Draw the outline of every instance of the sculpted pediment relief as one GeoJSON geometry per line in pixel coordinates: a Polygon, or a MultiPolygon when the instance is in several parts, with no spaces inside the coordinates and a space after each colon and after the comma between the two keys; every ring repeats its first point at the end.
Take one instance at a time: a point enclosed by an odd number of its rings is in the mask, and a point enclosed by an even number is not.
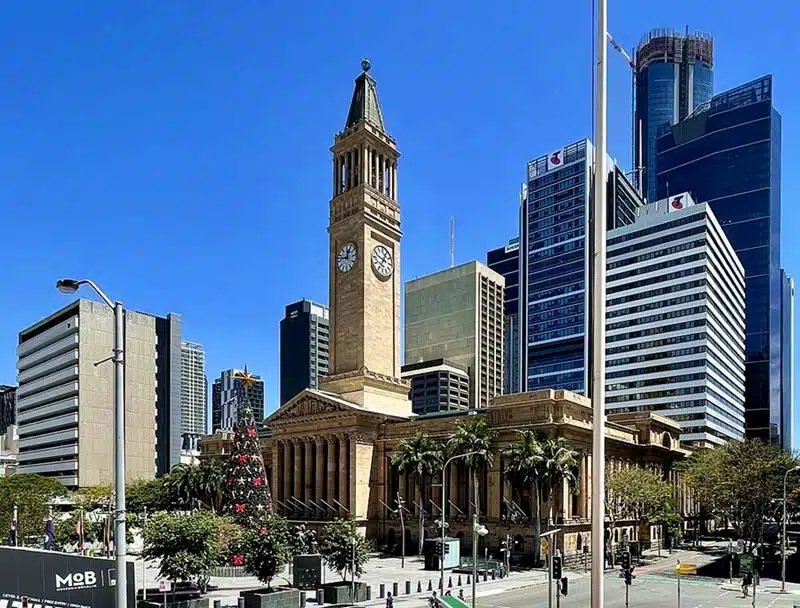
{"type": "Polygon", "coordinates": [[[346,411],[344,407],[315,398],[305,398],[283,413],[282,418],[298,418],[312,415],[327,414],[346,411]]]}

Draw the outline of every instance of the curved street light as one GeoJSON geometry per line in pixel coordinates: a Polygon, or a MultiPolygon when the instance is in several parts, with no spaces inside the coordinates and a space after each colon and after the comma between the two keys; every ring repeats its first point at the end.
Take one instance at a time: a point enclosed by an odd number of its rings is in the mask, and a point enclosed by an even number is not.
{"type": "Polygon", "coordinates": [[[56,287],[60,292],[67,294],[75,294],[83,284],[91,287],[107,306],[112,309],[114,316],[113,349],[114,379],[114,488],[116,501],[115,508],[115,543],[116,581],[115,586],[116,608],[127,608],[127,582],[126,559],[127,554],[125,508],[125,446],[124,347],[124,309],[121,302],[112,300],[90,279],[67,279],[57,280],[56,287]]]}

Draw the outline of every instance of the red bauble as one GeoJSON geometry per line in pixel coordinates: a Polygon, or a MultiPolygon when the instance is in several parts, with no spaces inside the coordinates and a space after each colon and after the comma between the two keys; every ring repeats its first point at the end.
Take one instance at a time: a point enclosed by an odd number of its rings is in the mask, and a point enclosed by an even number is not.
{"type": "Polygon", "coordinates": [[[234,555],[232,559],[232,562],[234,566],[242,566],[244,562],[244,556],[242,555],[234,555]]]}
{"type": "Polygon", "coordinates": [[[238,513],[242,513],[245,511],[246,507],[246,505],[242,504],[236,504],[235,507],[235,512],[238,513]]]}
{"type": "Polygon", "coordinates": [[[258,477],[254,477],[252,481],[253,483],[256,487],[260,487],[261,486],[263,482],[262,478],[257,476],[258,477]]]}
{"type": "Polygon", "coordinates": [[[238,458],[240,463],[243,464],[247,462],[248,456],[244,454],[240,454],[238,458]]]}
{"type": "Polygon", "coordinates": [[[264,535],[268,534],[268,528],[264,527],[262,527],[261,529],[260,527],[259,533],[260,535],[264,535]]]}
{"type": "Polygon", "coordinates": [[[257,433],[255,429],[251,427],[252,428],[248,428],[247,433],[249,438],[255,438],[257,435],[257,433]]]}
{"type": "Polygon", "coordinates": [[[225,479],[228,486],[234,485],[233,484],[234,480],[231,478],[225,479]]]}

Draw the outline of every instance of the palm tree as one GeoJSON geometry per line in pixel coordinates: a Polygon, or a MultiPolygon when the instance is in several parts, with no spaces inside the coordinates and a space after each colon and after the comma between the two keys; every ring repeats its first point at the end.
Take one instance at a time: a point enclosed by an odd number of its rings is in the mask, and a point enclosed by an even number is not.
{"type": "MultiPolygon", "coordinates": [[[[451,454],[462,454],[472,452],[479,452],[466,458],[472,476],[475,506],[475,512],[480,514],[480,502],[478,472],[486,467],[491,466],[493,460],[493,456],[490,450],[496,434],[483,415],[474,415],[457,423],[455,432],[448,443],[451,454]]],[[[444,478],[441,484],[445,484],[444,478]]]]}
{"type": "Polygon", "coordinates": [[[541,480],[541,486],[544,502],[548,504],[548,525],[552,516],[552,501],[554,490],[565,480],[571,490],[577,489],[579,467],[577,451],[571,449],[563,437],[541,439],[542,454],[540,464],[540,471],[538,476],[541,480]]]}
{"type": "Polygon", "coordinates": [[[185,463],[181,463],[173,467],[169,473],[165,482],[168,489],[174,500],[182,506],[191,506],[191,502],[195,495],[195,490],[197,483],[197,476],[196,467],[185,463]]]}
{"type": "Polygon", "coordinates": [[[215,513],[220,512],[224,482],[224,469],[221,463],[215,459],[202,460],[199,465],[194,465],[182,463],[173,467],[166,479],[165,483],[173,497],[181,504],[191,508],[198,505],[209,509],[215,513]]]}
{"type": "Polygon", "coordinates": [[[422,553],[424,538],[424,520],[425,486],[426,481],[441,470],[444,460],[444,456],[441,443],[435,440],[429,435],[420,431],[413,437],[401,440],[398,446],[397,451],[391,458],[392,466],[401,472],[407,472],[417,481],[418,487],[419,519],[419,552],[422,553]]]}
{"type": "Polygon", "coordinates": [[[541,504],[541,493],[539,487],[540,481],[539,476],[543,454],[542,444],[538,434],[531,430],[521,430],[519,440],[503,449],[502,453],[505,463],[505,474],[517,489],[530,488],[534,504],[533,513],[535,538],[534,543],[534,561],[538,564],[541,529],[540,516],[541,504]]]}

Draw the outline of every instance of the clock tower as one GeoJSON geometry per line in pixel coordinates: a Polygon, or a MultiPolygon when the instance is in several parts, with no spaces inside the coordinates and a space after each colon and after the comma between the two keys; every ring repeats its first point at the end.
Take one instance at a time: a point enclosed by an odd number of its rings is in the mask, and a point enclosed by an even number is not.
{"type": "Polygon", "coordinates": [[[330,375],[320,382],[320,390],[336,393],[361,406],[384,411],[388,414],[407,415],[411,413],[407,382],[400,379],[400,244],[401,236],[397,181],[398,150],[395,141],[386,131],[377,92],[377,83],[370,73],[370,62],[364,59],[361,65],[363,71],[357,78],[345,126],[335,137],[333,148],[333,182],[328,231],[330,238],[329,282],[331,343],[330,352],[330,375]]]}

